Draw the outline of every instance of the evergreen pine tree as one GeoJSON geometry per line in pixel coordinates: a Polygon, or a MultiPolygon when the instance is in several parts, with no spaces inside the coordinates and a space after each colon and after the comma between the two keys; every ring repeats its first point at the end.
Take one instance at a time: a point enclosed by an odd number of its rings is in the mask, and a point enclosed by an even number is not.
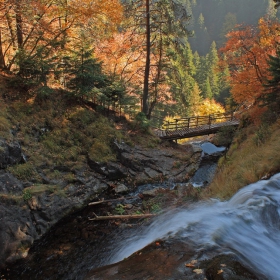
{"type": "Polygon", "coordinates": [[[94,88],[101,88],[106,86],[108,81],[106,76],[102,72],[101,64],[92,56],[92,51],[82,48],[77,51],[71,60],[71,66],[66,70],[71,78],[67,84],[67,87],[76,95],[83,98],[90,96],[94,88]]]}
{"type": "Polygon", "coordinates": [[[209,77],[208,76],[205,82],[203,90],[203,94],[205,98],[212,99],[213,97],[213,93],[211,88],[210,81],[209,77]]]}
{"type": "MultiPolygon", "coordinates": [[[[206,57],[202,56],[200,57],[197,52],[194,55],[194,63],[196,66],[196,72],[195,79],[199,86],[199,87],[202,91],[202,95],[205,99],[206,95],[206,81],[208,77],[208,67],[206,57]]],[[[209,84],[210,86],[210,83],[209,84]]]]}
{"type": "Polygon", "coordinates": [[[215,41],[213,41],[210,48],[210,51],[206,58],[207,59],[208,73],[209,80],[213,96],[218,96],[219,94],[219,88],[218,84],[219,82],[217,70],[219,59],[215,41]]]}
{"type": "Polygon", "coordinates": [[[194,64],[194,58],[191,47],[188,41],[187,43],[186,41],[185,46],[183,52],[183,54],[186,66],[188,70],[188,73],[192,76],[194,76],[196,72],[196,68],[194,64]]]}
{"type": "Polygon", "coordinates": [[[259,100],[264,105],[274,109],[275,111],[276,109],[278,114],[280,111],[280,49],[278,49],[276,53],[276,56],[272,56],[270,55],[268,60],[269,68],[270,69],[268,69],[271,74],[272,78],[268,80],[266,84],[264,85],[265,93],[265,94],[261,96],[259,100]]]}

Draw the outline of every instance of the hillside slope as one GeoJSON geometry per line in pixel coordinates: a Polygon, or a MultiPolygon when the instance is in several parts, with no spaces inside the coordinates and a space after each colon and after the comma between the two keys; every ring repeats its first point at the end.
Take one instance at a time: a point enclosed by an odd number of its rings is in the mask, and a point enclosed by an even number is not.
{"type": "Polygon", "coordinates": [[[224,199],[228,199],[241,188],[247,185],[262,179],[267,179],[276,173],[280,172],[280,140],[280,120],[279,120],[272,124],[262,124],[257,126],[252,124],[245,128],[238,130],[232,144],[226,156],[220,159],[218,170],[213,181],[206,191],[208,197],[218,197],[224,199]]]}

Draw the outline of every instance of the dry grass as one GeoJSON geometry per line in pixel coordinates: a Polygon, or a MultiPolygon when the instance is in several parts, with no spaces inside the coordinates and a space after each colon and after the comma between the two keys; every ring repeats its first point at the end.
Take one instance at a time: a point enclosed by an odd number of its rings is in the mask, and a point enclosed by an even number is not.
{"type": "Polygon", "coordinates": [[[2,201],[2,203],[13,205],[22,205],[20,206],[24,205],[22,195],[8,194],[6,194],[0,193],[0,204],[2,201]]]}
{"type": "Polygon", "coordinates": [[[219,163],[219,169],[213,181],[205,193],[206,196],[217,197],[223,199],[228,199],[241,188],[247,185],[255,182],[261,179],[261,178],[270,176],[280,171],[280,152],[279,154],[280,146],[280,121],[267,129],[271,132],[266,134],[264,140],[262,136],[262,141],[256,141],[256,137],[258,137],[258,128],[253,129],[251,127],[247,129],[247,134],[243,142],[237,138],[230,149],[226,159],[222,158],[219,163]]]}
{"type": "Polygon", "coordinates": [[[6,139],[10,139],[11,137],[11,135],[10,130],[12,126],[9,120],[9,116],[8,114],[6,105],[1,97],[0,98],[0,137],[2,137],[6,139]]]}
{"type": "Polygon", "coordinates": [[[124,138],[122,131],[115,128],[115,124],[111,121],[89,108],[82,107],[73,101],[69,102],[65,93],[58,91],[54,91],[51,98],[40,103],[30,100],[0,100],[0,137],[8,138],[8,134],[13,137],[9,130],[16,127],[16,140],[20,142],[24,155],[29,159],[27,163],[10,167],[9,171],[13,173],[16,177],[22,180],[31,180],[35,183],[42,183],[42,178],[38,175],[37,170],[41,169],[45,169],[44,173],[49,178],[64,179],[69,182],[75,179],[71,173],[67,174],[64,171],[58,178],[54,167],[59,166],[64,166],[68,170],[84,170],[87,166],[87,155],[97,161],[105,162],[111,160],[115,160],[116,156],[112,144],[115,139],[119,141],[124,138]]]}
{"type": "Polygon", "coordinates": [[[29,180],[35,178],[37,174],[32,164],[28,162],[29,163],[20,164],[8,167],[8,171],[10,172],[19,179],[22,180],[29,180]]]}

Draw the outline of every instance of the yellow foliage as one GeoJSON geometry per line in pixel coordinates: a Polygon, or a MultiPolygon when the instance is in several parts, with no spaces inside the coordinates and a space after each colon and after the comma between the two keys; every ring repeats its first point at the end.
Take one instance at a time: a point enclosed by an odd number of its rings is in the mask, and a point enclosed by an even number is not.
{"type": "Polygon", "coordinates": [[[200,116],[207,116],[205,115],[213,114],[224,113],[225,111],[224,107],[219,103],[214,100],[215,99],[209,100],[211,99],[205,99],[201,104],[197,106],[197,110],[195,114],[195,115],[200,116]]]}

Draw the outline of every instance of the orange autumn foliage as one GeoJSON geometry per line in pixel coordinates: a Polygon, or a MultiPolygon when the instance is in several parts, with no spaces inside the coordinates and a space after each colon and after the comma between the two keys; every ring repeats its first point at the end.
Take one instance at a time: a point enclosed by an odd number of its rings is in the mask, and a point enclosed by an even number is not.
{"type": "Polygon", "coordinates": [[[2,64],[9,70],[12,69],[19,51],[25,53],[27,57],[31,57],[35,55],[38,48],[42,48],[44,50],[49,49],[49,54],[54,53],[56,56],[60,46],[65,51],[67,44],[70,45],[70,49],[78,43],[81,39],[81,34],[84,33],[88,34],[88,39],[92,37],[104,36],[116,29],[117,25],[122,20],[122,4],[117,0],[85,0],[81,1],[75,0],[58,1],[44,0],[31,0],[27,1],[21,0],[7,0],[5,1],[1,0],[0,3],[0,32],[1,37],[0,44],[0,51],[4,59],[2,64]]]}
{"type": "Polygon", "coordinates": [[[143,38],[140,36],[129,31],[121,33],[114,33],[112,37],[111,37],[106,40],[100,40],[95,48],[95,56],[99,58],[103,63],[104,70],[110,75],[114,76],[118,76],[122,79],[135,82],[140,79],[140,75],[142,78],[143,72],[143,65],[145,61],[145,54],[139,46],[143,46],[143,38]]]}
{"type": "Polygon", "coordinates": [[[267,60],[269,55],[275,54],[276,45],[280,42],[279,32],[280,24],[279,22],[272,22],[266,19],[262,18],[259,21],[258,27],[246,26],[240,26],[237,30],[230,32],[227,36],[228,40],[225,45],[221,50],[225,57],[229,65],[231,74],[229,78],[232,96],[237,103],[249,107],[256,104],[256,100],[263,94],[263,84],[269,76],[267,60]]]}
{"type": "MultiPolygon", "coordinates": [[[[146,57],[145,48],[145,36],[136,33],[132,30],[127,30],[121,33],[115,33],[109,38],[105,40],[104,39],[99,41],[95,48],[95,55],[102,63],[103,68],[107,74],[115,78],[121,79],[126,85],[128,94],[133,95],[141,94],[143,90],[143,81],[146,57]]],[[[150,82],[150,91],[152,92],[156,90],[160,93],[157,96],[157,101],[169,103],[171,102],[171,94],[169,90],[169,86],[164,82],[157,84],[157,89],[153,88],[156,78],[157,80],[158,58],[156,54],[152,54],[151,57],[150,82]]],[[[165,74],[164,70],[162,74],[165,74]]],[[[140,98],[139,103],[140,105],[140,98]]]]}

